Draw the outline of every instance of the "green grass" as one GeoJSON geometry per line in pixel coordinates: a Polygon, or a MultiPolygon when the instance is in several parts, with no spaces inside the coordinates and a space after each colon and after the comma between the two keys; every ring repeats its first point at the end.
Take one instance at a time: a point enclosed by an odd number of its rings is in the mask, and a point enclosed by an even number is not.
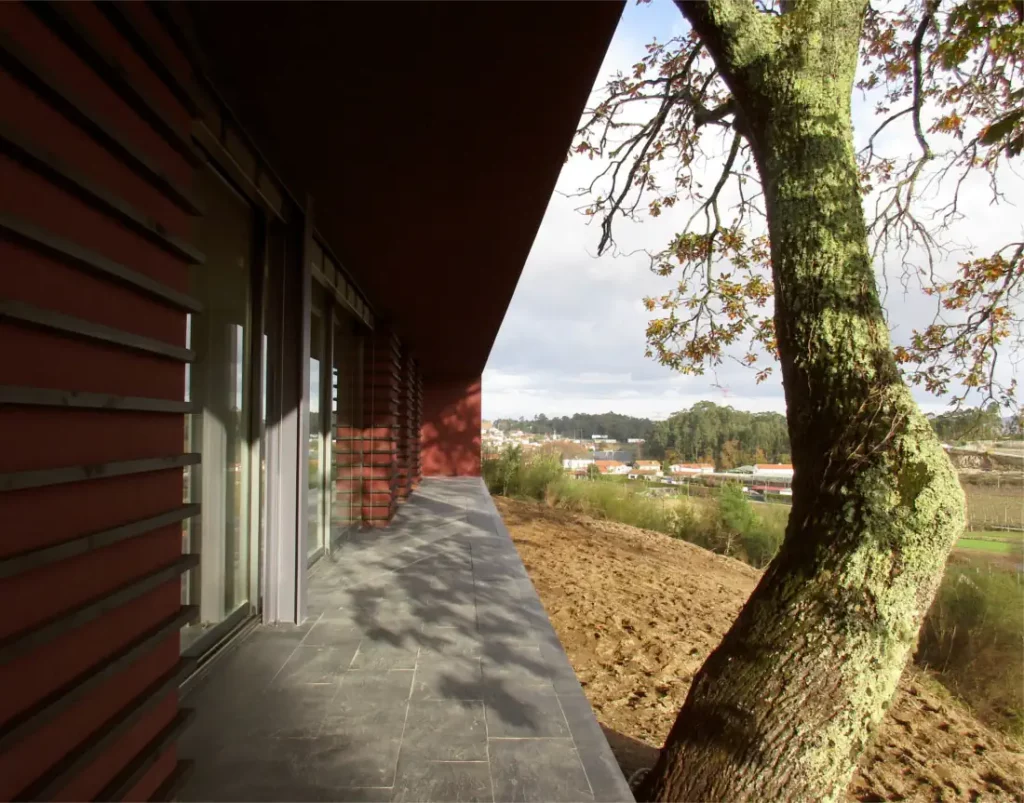
{"type": "Polygon", "coordinates": [[[999,554],[1011,554],[1014,546],[1014,542],[1006,540],[986,540],[974,538],[962,537],[956,544],[957,549],[989,552],[999,554]]]}

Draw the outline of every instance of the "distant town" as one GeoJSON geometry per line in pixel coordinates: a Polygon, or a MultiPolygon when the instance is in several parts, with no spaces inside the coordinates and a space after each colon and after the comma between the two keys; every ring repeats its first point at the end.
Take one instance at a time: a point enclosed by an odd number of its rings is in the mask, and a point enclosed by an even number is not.
{"type": "MultiPolygon", "coordinates": [[[[642,482],[655,494],[661,486],[685,486],[677,492],[699,493],[724,483],[740,484],[751,499],[789,501],[792,495],[793,468],[785,416],[775,413],[751,413],[709,402],[700,402],[661,421],[610,413],[565,416],[486,420],[480,425],[483,459],[495,460],[509,447],[559,460],[565,473],[575,478],[604,478],[625,482],[642,482]]],[[[1019,415],[1005,420],[993,405],[930,416],[933,427],[960,472],[963,483],[994,482],[999,492],[1005,477],[1009,482],[1024,462],[1019,415]]],[[[1008,505],[997,510],[976,500],[968,517],[984,527],[1013,524],[1008,505]]]]}
{"type": "Polygon", "coordinates": [[[567,437],[555,431],[540,434],[517,429],[506,431],[485,420],[480,428],[484,459],[497,459],[501,450],[510,447],[559,455],[564,472],[581,479],[596,475],[651,482],[662,486],[688,485],[695,480],[702,485],[713,485],[724,480],[743,483],[745,491],[756,497],[790,497],[793,466],[789,463],[756,463],[717,470],[714,462],[686,462],[643,457],[646,438],[629,438],[619,440],[602,433],[593,434],[588,437],[567,437]]]}

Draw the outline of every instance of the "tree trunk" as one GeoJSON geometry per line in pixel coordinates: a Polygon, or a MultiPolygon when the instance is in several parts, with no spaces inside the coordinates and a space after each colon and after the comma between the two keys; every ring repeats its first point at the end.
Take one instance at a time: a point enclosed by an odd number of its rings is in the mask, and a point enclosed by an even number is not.
{"type": "Polygon", "coordinates": [[[723,641],[700,670],[656,764],[638,791],[639,799],[691,801],[813,801],[841,799],[858,758],[889,705],[943,571],[946,557],[963,528],[963,495],[951,464],[897,372],[871,266],[853,145],[850,101],[864,7],[853,0],[803,0],[780,18],[751,19],[735,0],[681,4],[733,91],[763,181],[772,251],[777,331],[795,473],[794,500],[784,544],[723,641]]]}

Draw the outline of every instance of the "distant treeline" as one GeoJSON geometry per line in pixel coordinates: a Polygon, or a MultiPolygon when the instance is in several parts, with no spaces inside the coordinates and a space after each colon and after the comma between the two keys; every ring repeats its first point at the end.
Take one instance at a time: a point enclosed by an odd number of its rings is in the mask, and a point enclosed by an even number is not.
{"type": "MultiPolygon", "coordinates": [[[[506,432],[517,430],[538,435],[557,434],[568,439],[582,438],[588,441],[594,435],[603,435],[622,442],[632,438],[645,438],[644,456],[671,462],[697,462],[714,463],[719,470],[758,463],[790,463],[791,457],[786,417],[778,413],[751,413],[709,402],[701,402],[660,422],[610,412],[596,415],[586,414],[550,418],[542,414],[532,419],[497,419],[493,425],[506,432]]],[[[999,408],[994,404],[984,408],[971,408],[929,417],[940,439],[949,441],[994,439],[1007,434],[1018,434],[1020,417],[1001,419],[999,408]]]]}
{"type": "Polygon", "coordinates": [[[701,402],[662,421],[634,417],[611,412],[597,415],[587,414],[550,418],[543,414],[531,419],[497,419],[493,425],[506,432],[518,430],[529,433],[543,435],[556,433],[569,439],[580,438],[588,440],[594,435],[603,435],[621,442],[634,438],[645,438],[644,456],[668,461],[713,462],[721,469],[757,462],[789,462],[789,444],[784,415],[773,413],[748,413],[710,402],[701,402]]]}
{"type": "Polygon", "coordinates": [[[960,441],[994,440],[1004,436],[1020,437],[1020,415],[1003,419],[998,404],[992,403],[986,407],[968,408],[928,417],[941,441],[954,443],[960,441]]]}
{"type": "Polygon", "coordinates": [[[652,456],[663,458],[667,461],[714,463],[719,470],[758,463],[790,463],[788,430],[785,417],[777,413],[751,413],[709,402],[700,402],[689,409],[674,414],[666,420],[656,424],[647,450],[652,456]]]}
{"type": "Polygon", "coordinates": [[[601,435],[624,442],[630,439],[641,438],[646,439],[651,436],[655,424],[651,419],[639,418],[610,412],[602,414],[576,414],[568,416],[550,418],[542,414],[530,420],[522,419],[496,419],[493,425],[504,432],[517,431],[540,435],[557,434],[568,439],[590,439],[595,435],[601,435]]]}

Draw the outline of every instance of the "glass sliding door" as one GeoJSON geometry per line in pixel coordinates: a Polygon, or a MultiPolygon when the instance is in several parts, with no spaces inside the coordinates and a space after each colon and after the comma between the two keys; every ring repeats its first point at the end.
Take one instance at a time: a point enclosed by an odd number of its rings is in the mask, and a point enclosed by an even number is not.
{"type": "Polygon", "coordinates": [[[195,402],[197,410],[186,418],[185,449],[201,453],[202,461],[186,476],[186,497],[201,504],[201,515],[189,521],[184,533],[184,548],[201,556],[199,566],[191,572],[183,592],[184,602],[200,606],[200,623],[183,631],[182,646],[185,650],[213,628],[249,612],[253,533],[250,477],[252,473],[251,446],[252,377],[249,362],[252,348],[251,277],[255,238],[254,213],[248,202],[209,166],[197,177],[197,193],[206,211],[197,221],[197,247],[206,255],[205,263],[191,268],[189,292],[202,303],[202,312],[188,316],[187,338],[196,355],[186,374],[185,398],[195,402]]]}
{"type": "Polygon", "coordinates": [[[331,439],[332,444],[331,511],[331,537],[334,542],[361,522],[361,499],[362,481],[356,476],[359,472],[358,459],[354,460],[353,443],[359,443],[357,432],[361,426],[362,364],[362,338],[355,318],[339,306],[335,306],[333,318],[333,341],[331,375],[332,393],[332,416],[331,439]]]}
{"type": "Polygon", "coordinates": [[[309,432],[308,450],[309,472],[308,477],[307,554],[308,560],[314,560],[324,547],[324,505],[326,476],[324,446],[324,431],[330,409],[323,401],[325,388],[324,376],[326,360],[324,293],[321,287],[314,281],[312,289],[312,301],[310,313],[310,343],[309,382],[306,402],[308,406],[309,432]]]}

